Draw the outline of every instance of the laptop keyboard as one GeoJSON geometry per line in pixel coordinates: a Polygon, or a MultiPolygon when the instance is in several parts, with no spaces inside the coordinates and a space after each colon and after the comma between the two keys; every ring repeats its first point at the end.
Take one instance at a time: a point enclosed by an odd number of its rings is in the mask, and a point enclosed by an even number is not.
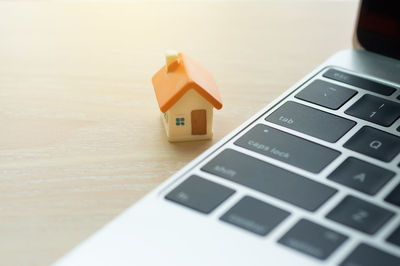
{"type": "Polygon", "coordinates": [[[341,82],[369,91],[379,94],[389,96],[393,94],[397,90],[390,86],[367,79],[351,74],[347,72],[340,71],[336,69],[330,69],[323,73],[323,77],[341,82]]]}
{"type": "Polygon", "coordinates": [[[295,95],[296,98],[306,101],[334,110],[338,109],[357,93],[357,91],[341,86],[333,84],[332,83],[320,80],[316,80],[311,83],[305,88],[295,95]]]}
{"type": "Polygon", "coordinates": [[[307,178],[298,174],[286,170],[269,163],[265,162],[231,149],[226,149],[219,154],[201,169],[204,171],[226,179],[274,197],[310,211],[314,211],[331,197],[336,191],[335,189],[307,178]]]}
{"type": "Polygon", "coordinates": [[[345,111],[346,114],[380,125],[385,126],[390,126],[394,122],[400,117],[400,104],[395,102],[383,99],[382,98],[370,95],[364,95],[354,104],[350,108],[345,111]]]}
{"type": "Polygon", "coordinates": [[[344,147],[354,151],[358,152],[385,162],[390,162],[400,151],[400,139],[399,137],[385,132],[368,126],[365,126],[358,131],[355,135],[344,144],[344,147]]]}
{"type": "Polygon", "coordinates": [[[391,178],[395,176],[395,173],[386,169],[366,162],[353,157],[349,157],[327,177],[329,179],[369,195],[375,195],[391,178]]]}
{"type": "Polygon", "coordinates": [[[266,121],[303,133],[317,138],[326,141],[333,143],[339,139],[353,127],[356,125],[356,122],[307,106],[296,102],[288,101],[266,118],[266,121]],[[333,128],[332,125],[336,125],[333,128]]]}
{"type": "Polygon", "coordinates": [[[290,215],[290,213],[274,206],[249,196],[245,196],[220,218],[220,220],[240,227],[244,229],[260,235],[264,236],[272,230],[286,218],[290,215]]]}
{"type": "Polygon", "coordinates": [[[331,253],[339,247],[342,243],[349,238],[343,234],[337,232],[327,228],[305,219],[302,219],[297,223],[284,235],[277,242],[299,251],[322,260],[326,259],[331,253]]]}
{"type": "Polygon", "coordinates": [[[258,124],[235,142],[236,145],[284,162],[314,173],[318,173],[340,155],[340,152],[304,139],[262,124],[258,124]]]}
{"type": "Polygon", "coordinates": [[[222,209],[217,216],[221,222],[259,236],[266,237],[283,224],[288,223],[287,230],[282,229],[275,240],[280,246],[317,259],[325,262],[347,244],[351,248],[340,252],[340,256],[334,260],[337,265],[400,265],[400,186],[399,181],[400,165],[399,160],[400,146],[399,125],[395,126],[400,116],[400,102],[391,96],[397,91],[395,87],[350,73],[344,69],[326,68],[282,101],[221,147],[187,174],[187,178],[166,194],[165,199],[205,214],[217,212],[218,208],[222,209]]]}

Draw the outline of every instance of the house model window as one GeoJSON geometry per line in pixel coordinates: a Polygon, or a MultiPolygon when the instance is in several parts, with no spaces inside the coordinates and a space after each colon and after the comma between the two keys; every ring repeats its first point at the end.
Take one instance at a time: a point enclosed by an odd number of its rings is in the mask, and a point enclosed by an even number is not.
{"type": "Polygon", "coordinates": [[[180,118],[176,118],[176,126],[184,126],[185,124],[185,118],[181,117],[180,118]]]}

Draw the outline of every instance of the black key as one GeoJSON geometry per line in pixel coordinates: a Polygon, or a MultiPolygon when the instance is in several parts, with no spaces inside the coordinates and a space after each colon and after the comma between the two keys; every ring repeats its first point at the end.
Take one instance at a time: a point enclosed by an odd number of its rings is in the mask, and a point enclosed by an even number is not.
{"type": "Polygon", "coordinates": [[[323,76],[327,78],[328,78],[341,82],[373,92],[380,94],[390,96],[394,91],[395,93],[396,89],[387,85],[370,80],[364,78],[333,69],[330,69],[324,73],[323,76]]]}
{"type": "Polygon", "coordinates": [[[295,97],[312,103],[332,109],[337,110],[346,102],[357,93],[357,91],[340,86],[324,81],[320,80],[316,80],[311,83],[305,88],[296,95],[295,97]]]}
{"type": "Polygon", "coordinates": [[[280,223],[290,215],[290,213],[281,209],[251,197],[247,196],[243,198],[219,219],[221,220],[237,226],[244,229],[260,235],[264,236],[272,230],[280,223]]]}
{"type": "Polygon", "coordinates": [[[327,178],[339,183],[370,195],[376,194],[395,174],[395,173],[385,169],[366,162],[352,157],[349,157],[334,171],[327,178]]]}
{"type": "Polygon", "coordinates": [[[334,150],[315,143],[290,134],[264,125],[258,124],[243,136],[235,142],[235,144],[242,147],[284,162],[315,173],[319,172],[340,155],[340,152],[334,150]]]}
{"type": "Polygon", "coordinates": [[[400,151],[400,138],[396,136],[376,129],[371,127],[366,126],[362,128],[352,137],[344,144],[344,148],[345,147],[352,150],[383,161],[388,162],[392,160],[400,151]]]}
{"type": "Polygon", "coordinates": [[[378,231],[394,214],[393,212],[357,198],[352,196],[346,196],[326,217],[337,222],[348,226],[352,228],[371,235],[378,231]]]}
{"type": "Polygon", "coordinates": [[[384,126],[389,126],[400,117],[400,104],[395,102],[386,100],[379,97],[374,96],[370,95],[364,95],[355,103],[346,110],[345,113],[352,116],[384,126]]]}
{"type": "Polygon", "coordinates": [[[354,126],[356,123],[350,120],[334,115],[294,102],[288,101],[276,110],[266,118],[267,121],[298,131],[329,142],[335,142],[354,126]]]}
{"type": "Polygon", "coordinates": [[[234,193],[235,191],[222,185],[212,182],[194,175],[187,179],[169,193],[165,198],[172,201],[183,205],[203,213],[209,213],[234,193]]]}
{"type": "Polygon", "coordinates": [[[400,184],[398,184],[393,190],[384,200],[390,203],[400,207],[400,184]]]}
{"type": "Polygon", "coordinates": [[[337,190],[281,168],[246,155],[231,149],[228,149],[223,151],[202,168],[202,170],[248,187],[290,203],[310,211],[314,211],[331,197],[337,190]]]}
{"type": "Polygon", "coordinates": [[[400,247],[400,226],[398,226],[394,231],[387,239],[387,241],[395,245],[400,247]]]}
{"type": "Polygon", "coordinates": [[[400,266],[400,258],[383,251],[371,246],[364,243],[361,243],[339,266],[376,266],[380,265],[385,266],[400,266]]]}
{"type": "Polygon", "coordinates": [[[329,257],[348,237],[344,235],[332,230],[325,227],[312,222],[305,219],[302,219],[281,238],[278,242],[284,245],[306,254],[317,258],[323,260],[329,257]]]}

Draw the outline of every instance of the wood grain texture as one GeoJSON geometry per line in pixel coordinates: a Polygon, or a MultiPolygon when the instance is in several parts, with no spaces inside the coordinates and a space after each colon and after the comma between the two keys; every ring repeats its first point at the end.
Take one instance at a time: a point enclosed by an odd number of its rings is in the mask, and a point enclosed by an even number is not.
{"type": "Polygon", "coordinates": [[[350,47],[357,2],[336,2],[194,3],[88,3],[15,2],[1,1],[0,6],[0,265],[45,265],[51,263],[82,241],[188,162],[243,122],[336,51],[350,47]],[[214,139],[209,141],[173,144],[167,143],[150,79],[163,63],[164,50],[170,48],[184,51],[205,66],[216,77],[225,106],[214,114],[214,139]]]}

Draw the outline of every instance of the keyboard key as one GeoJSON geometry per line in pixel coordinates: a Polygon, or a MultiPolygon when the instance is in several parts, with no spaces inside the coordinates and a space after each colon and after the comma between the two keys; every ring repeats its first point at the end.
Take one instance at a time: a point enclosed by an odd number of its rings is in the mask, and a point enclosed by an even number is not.
{"type": "Polygon", "coordinates": [[[376,194],[395,174],[394,172],[385,169],[366,162],[352,157],[349,157],[334,171],[327,178],[339,183],[370,195],[376,194]]]}
{"type": "Polygon", "coordinates": [[[336,110],[338,109],[346,102],[357,93],[357,91],[340,86],[325,81],[319,80],[315,80],[306,87],[295,96],[296,98],[304,100],[325,107],[336,110]]]}
{"type": "Polygon", "coordinates": [[[206,214],[209,213],[234,193],[235,191],[222,185],[212,182],[194,175],[192,175],[169,193],[165,198],[172,201],[206,214]]]}
{"type": "Polygon", "coordinates": [[[216,175],[261,192],[310,211],[314,211],[331,197],[337,190],[299,175],[262,161],[231,149],[226,149],[219,154],[202,168],[203,171],[216,175]]]}
{"type": "Polygon", "coordinates": [[[393,190],[385,199],[385,201],[386,201],[399,207],[400,207],[400,184],[398,184],[393,190]]]}
{"type": "Polygon", "coordinates": [[[236,145],[256,152],[278,160],[298,167],[314,173],[318,173],[336,158],[340,155],[340,152],[334,150],[315,143],[290,134],[261,124],[258,124],[243,136],[235,142],[236,145]]]}
{"type": "Polygon", "coordinates": [[[276,110],[265,119],[268,121],[282,126],[332,143],[335,142],[353,127],[356,123],[350,120],[334,115],[294,102],[288,101],[276,110]]]}
{"type": "Polygon", "coordinates": [[[380,94],[388,96],[395,92],[397,90],[396,89],[387,85],[380,83],[354,75],[333,69],[330,69],[324,73],[323,76],[327,78],[331,79],[351,85],[352,85],[359,88],[380,94]]]}
{"type": "Polygon", "coordinates": [[[317,258],[323,260],[329,257],[342,243],[346,241],[348,237],[342,234],[312,222],[305,219],[302,219],[281,238],[278,242],[284,245],[306,254],[317,258]]]}
{"type": "Polygon", "coordinates": [[[378,249],[364,243],[361,243],[339,266],[375,266],[379,265],[390,266],[400,266],[400,258],[378,249]]]}
{"type": "Polygon", "coordinates": [[[399,247],[400,247],[400,224],[394,231],[387,239],[387,241],[399,247]]]}
{"type": "Polygon", "coordinates": [[[355,103],[346,110],[345,113],[352,116],[384,126],[389,126],[400,117],[400,104],[395,102],[386,100],[379,97],[374,96],[370,95],[364,95],[355,103]]]}
{"type": "Polygon", "coordinates": [[[290,215],[290,213],[281,209],[249,196],[246,196],[243,198],[219,219],[221,220],[237,226],[241,228],[262,236],[266,235],[285,219],[290,215]]]}
{"type": "Polygon", "coordinates": [[[392,160],[400,151],[400,138],[396,136],[379,130],[371,127],[366,126],[361,128],[358,132],[345,143],[344,146],[349,149],[366,155],[377,159],[383,161],[388,162],[392,160]]]}
{"type": "Polygon", "coordinates": [[[378,231],[395,213],[352,196],[346,196],[326,217],[339,223],[343,224],[352,228],[371,235],[378,231]]]}

